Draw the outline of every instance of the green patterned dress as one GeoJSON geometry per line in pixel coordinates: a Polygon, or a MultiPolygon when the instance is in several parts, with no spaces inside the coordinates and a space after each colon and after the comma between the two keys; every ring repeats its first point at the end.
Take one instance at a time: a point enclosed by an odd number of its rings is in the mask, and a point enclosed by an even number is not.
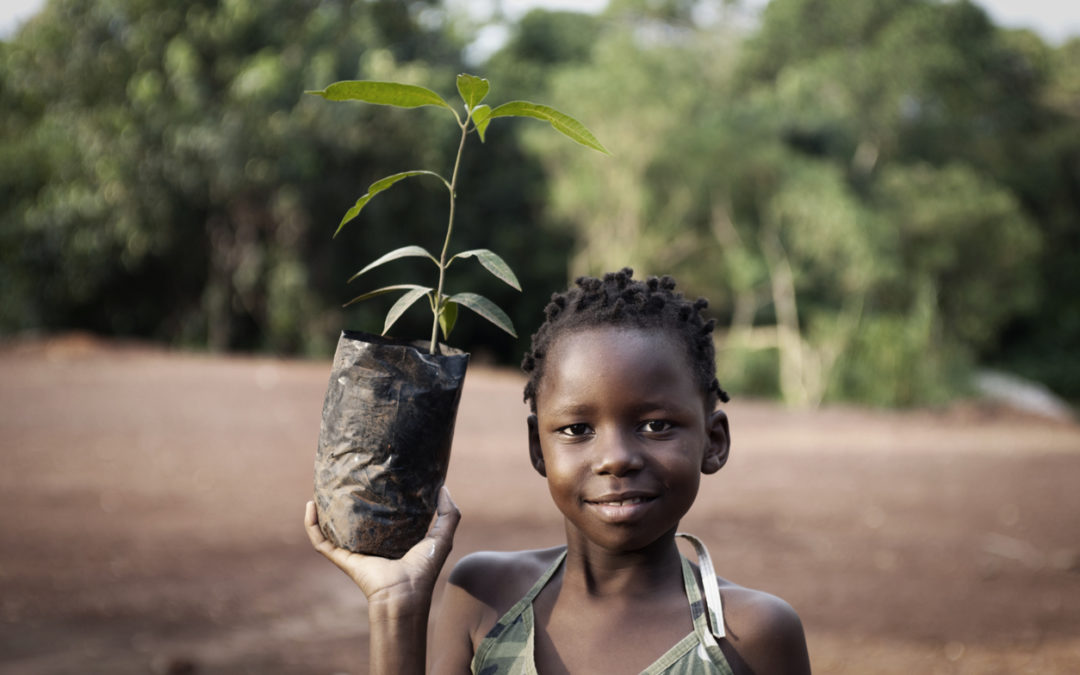
{"type": "MultiPolygon", "coordinates": [[[[684,585],[694,626],[694,630],[643,671],[641,675],[696,675],[701,674],[732,675],[732,671],[717,642],[725,636],[721,601],[715,574],[707,552],[701,542],[690,535],[678,534],[693,543],[698,554],[702,577],[708,602],[706,606],[689,561],[681,556],[684,585]]],[[[565,550],[521,600],[502,616],[480,644],[473,658],[471,667],[473,675],[537,675],[534,659],[534,618],[532,602],[559,568],[565,558],[565,550]]]]}

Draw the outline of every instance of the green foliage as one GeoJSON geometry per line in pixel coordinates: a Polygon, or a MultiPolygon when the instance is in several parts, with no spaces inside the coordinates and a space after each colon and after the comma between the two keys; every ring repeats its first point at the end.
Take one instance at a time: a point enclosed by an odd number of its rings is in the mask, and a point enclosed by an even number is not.
{"type": "Polygon", "coordinates": [[[461,136],[450,179],[428,170],[417,170],[401,172],[376,181],[343,217],[334,235],[358,215],[373,197],[402,180],[416,175],[431,175],[440,179],[449,192],[449,217],[441,253],[438,259],[421,247],[412,245],[396,249],[364,267],[352,277],[350,281],[387,262],[405,257],[428,257],[438,268],[438,283],[436,287],[398,284],[377,289],[353,298],[347,305],[395,290],[408,290],[391,308],[384,321],[383,334],[387,333],[400,316],[421,297],[427,296],[433,317],[429,352],[436,353],[439,327],[447,339],[456,322],[459,306],[465,306],[516,338],[511,318],[488,298],[472,293],[444,294],[445,273],[455,259],[476,257],[484,268],[516,290],[521,290],[517,277],[503,259],[489,249],[473,249],[448,256],[449,243],[453,232],[459,169],[468,134],[475,131],[482,139],[491,120],[500,117],[530,117],[549,122],[553,128],[578,143],[606,154],[606,150],[582,124],[573,118],[550,107],[523,101],[511,101],[493,109],[482,104],[490,88],[488,80],[469,74],[459,74],[456,81],[459,94],[464,104],[464,118],[435,92],[420,86],[392,82],[366,81],[337,82],[320,91],[306,92],[334,101],[352,101],[406,108],[438,106],[449,110],[460,128],[461,136]]]}
{"type": "Polygon", "coordinates": [[[520,283],[514,273],[504,260],[492,251],[485,249],[475,249],[454,254],[446,265],[448,265],[456,259],[462,259],[472,257],[476,257],[482,266],[498,278],[516,290],[521,291],[520,283]]]}
{"type": "Polygon", "coordinates": [[[332,84],[321,91],[308,91],[307,93],[321,96],[330,101],[347,101],[352,100],[375,104],[411,108],[431,105],[451,109],[450,105],[440,96],[431,90],[418,86],[398,83],[369,81],[345,81],[332,84]]]}
{"type": "Polygon", "coordinates": [[[728,329],[720,332],[721,374],[735,392],[779,393],[792,404],[812,405],[824,400],[860,400],[882,405],[937,403],[966,390],[966,378],[978,356],[996,350],[1004,328],[1033,308],[1038,292],[1036,265],[1044,233],[1011,182],[1007,146],[1020,148],[1040,122],[1039,81],[1022,52],[969,3],[773,0],[766,9],[761,29],[740,46],[715,27],[692,23],[685,13],[645,11],[629,0],[611,10],[619,15],[596,40],[585,62],[565,65],[551,73],[551,87],[560,98],[585,90],[606,113],[597,130],[621,148],[619,165],[598,170],[539,139],[535,146],[557,172],[552,200],[561,216],[576,224],[579,243],[571,265],[573,274],[595,273],[627,263],[644,272],[672,272],[710,299],[728,329]]]}
{"type": "MultiPolygon", "coordinates": [[[[1080,401],[1080,227],[1080,38],[1052,47],[1028,31],[1002,31],[973,2],[771,0],[756,28],[739,34],[726,19],[727,0],[613,0],[604,16],[534,10],[509,26],[509,42],[485,64],[464,65],[461,47],[473,37],[438,0],[197,0],[179,4],[155,0],[53,1],[0,51],[0,334],[78,328],[194,346],[326,355],[344,321],[416,335],[434,327],[416,305],[435,294],[433,224],[446,217],[445,180],[410,168],[454,166],[462,134],[446,121],[468,115],[480,141],[460,158],[453,223],[456,256],[446,253],[448,286],[479,289],[506,312],[508,325],[534,322],[550,291],[574,276],[632,265],[638,273],[673,273],[692,292],[709,297],[717,317],[722,381],[735,394],[779,395],[796,404],[845,399],[895,406],[938,402],[963,392],[971,368],[984,365],[1017,371],[1080,401]],[[462,77],[453,104],[435,86],[472,67],[483,68],[506,100],[546,100],[573,111],[619,153],[615,162],[580,152],[545,129],[560,118],[524,101],[508,109],[548,124],[501,124],[482,78],[462,77]],[[389,89],[360,84],[361,94],[390,105],[331,105],[297,91],[318,90],[336,98],[335,81],[387,83],[389,89]],[[351,276],[383,292],[342,312],[341,281],[351,276]],[[355,223],[363,235],[327,237],[326,223],[355,223]]],[[[455,321],[464,302],[445,292],[436,330],[508,364],[521,349],[489,321],[455,321]]]]}
{"type": "Polygon", "coordinates": [[[258,347],[282,352],[320,351],[341,318],[321,301],[324,276],[343,271],[348,251],[335,252],[310,232],[309,223],[325,221],[327,197],[353,191],[366,166],[386,161],[390,141],[396,157],[438,156],[431,138],[416,138],[414,130],[394,120],[378,120],[356,132],[364,120],[357,110],[320,110],[312,101],[297,102],[296,92],[322,82],[358,75],[423,78],[433,72],[426,62],[455,65],[457,48],[439,33],[422,28],[406,3],[250,1],[169,3],[123,0],[95,3],[54,0],[0,52],[0,119],[6,140],[0,147],[0,272],[6,295],[0,310],[0,331],[52,330],[76,327],[110,334],[135,335],[217,349],[258,347]]]}
{"type": "Polygon", "coordinates": [[[369,186],[368,191],[358,199],[356,203],[344,215],[334,233],[335,237],[347,223],[354,219],[368,202],[377,194],[389,188],[403,179],[420,175],[430,175],[440,179],[448,188],[452,190],[451,186],[437,173],[424,170],[415,170],[398,173],[379,180],[369,186]]]}
{"type": "Polygon", "coordinates": [[[553,128],[580,144],[606,154],[607,150],[598,141],[583,125],[572,118],[550,107],[525,101],[513,101],[499,106],[487,113],[483,120],[485,126],[493,118],[509,116],[529,117],[549,122],[553,128]]]}

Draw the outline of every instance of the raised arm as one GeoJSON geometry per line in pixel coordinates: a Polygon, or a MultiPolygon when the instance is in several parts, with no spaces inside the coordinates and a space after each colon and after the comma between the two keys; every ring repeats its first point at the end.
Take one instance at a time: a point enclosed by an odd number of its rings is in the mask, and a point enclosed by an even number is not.
{"type": "Polygon", "coordinates": [[[367,597],[370,628],[370,675],[395,675],[422,674],[425,669],[427,625],[435,582],[452,546],[452,539],[461,515],[444,486],[439,495],[436,519],[426,537],[409,550],[400,561],[354,553],[334,545],[324,537],[319,527],[314,502],[306,503],[305,528],[313,547],[348,575],[367,597]]]}

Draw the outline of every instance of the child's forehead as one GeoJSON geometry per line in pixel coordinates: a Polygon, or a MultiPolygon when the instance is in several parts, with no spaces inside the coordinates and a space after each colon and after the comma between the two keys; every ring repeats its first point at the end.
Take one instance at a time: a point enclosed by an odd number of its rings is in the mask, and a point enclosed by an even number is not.
{"type": "Polygon", "coordinates": [[[653,329],[645,329],[634,326],[614,325],[600,325],[583,327],[558,335],[553,342],[553,347],[566,346],[570,344],[579,345],[586,344],[613,347],[628,341],[638,342],[642,340],[662,340],[664,336],[653,329]]]}
{"type": "Polygon", "coordinates": [[[644,349],[655,350],[675,350],[685,352],[683,342],[673,328],[615,324],[583,327],[561,333],[555,336],[551,343],[547,357],[552,362],[566,358],[571,352],[590,351],[611,353],[644,349]]]}
{"type": "Polygon", "coordinates": [[[564,379],[568,376],[586,381],[613,373],[631,370],[639,372],[645,377],[640,383],[646,383],[650,375],[655,378],[664,374],[663,370],[650,367],[662,364],[677,371],[671,376],[691,382],[695,380],[691,358],[681,340],[669,330],[662,328],[617,325],[584,328],[561,335],[553,341],[547,359],[548,363],[540,380],[539,389],[548,389],[545,385],[554,376],[564,379]]]}

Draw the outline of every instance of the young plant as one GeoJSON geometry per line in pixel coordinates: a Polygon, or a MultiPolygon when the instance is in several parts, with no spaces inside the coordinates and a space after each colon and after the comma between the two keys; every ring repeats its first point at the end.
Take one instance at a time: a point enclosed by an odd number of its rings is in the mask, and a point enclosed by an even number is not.
{"type": "Polygon", "coordinates": [[[390,175],[371,184],[368,189],[345,214],[334,233],[335,238],[347,223],[355,219],[371,199],[402,180],[417,176],[431,176],[441,181],[449,192],[449,215],[441,253],[437,258],[421,246],[411,245],[398,248],[373,261],[351,277],[350,282],[369,271],[388,262],[405,257],[427,257],[437,266],[438,274],[437,285],[397,284],[369,291],[350,300],[345,306],[390,292],[406,291],[390,309],[385,319],[382,334],[386,334],[399,317],[421,297],[427,297],[433,316],[430,353],[436,353],[439,328],[447,339],[457,319],[459,306],[464,306],[490,321],[504,331],[516,337],[512,322],[505,312],[488,299],[475,293],[461,292],[449,295],[444,292],[446,271],[455,260],[475,257],[481,265],[499,279],[520,291],[520,285],[514,273],[502,258],[488,249],[473,249],[448,256],[454,221],[458,172],[467,137],[474,132],[484,141],[487,128],[492,120],[501,117],[529,117],[549,122],[553,128],[586,147],[608,154],[606,150],[586,127],[573,118],[550,107],[525,101],[512,101],[493,108],[482,103],[490,88],[486,79],[467,74],[458,74],[457,88],[464,105],[464,118],[438,94],[423,87],[399,83],[374,81],[344,81],[331,84],[323,90],[306,92],[334,101],[354,101],[407,108],[434,106],[444,108],[452,114],[462,132],[450,179],[430,170],[411,170],[390,175]]]}

